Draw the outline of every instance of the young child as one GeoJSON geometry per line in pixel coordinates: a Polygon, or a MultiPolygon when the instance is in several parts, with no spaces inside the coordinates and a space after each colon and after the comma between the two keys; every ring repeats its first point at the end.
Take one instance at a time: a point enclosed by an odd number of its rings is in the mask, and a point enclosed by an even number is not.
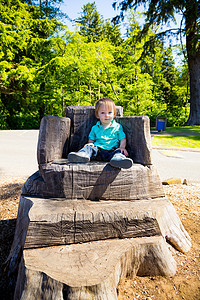
{"type": "Polygon", "coordinates": [[[97,101],[95,108],[95,116],[100,120],[92,128],[89,134],[89,138],[88,142],[82,149],[77,152],[73,152],[69,153],[68,158],[69,162],[84,163],[88,162],[92,159],[109,162],[111,166],[119,168],[123,168],[127,169],[131,167],[133,163],[132,159],[128,158],[128,154],[126,148],[126,138],[125,134],[121,125],[114,120],[116,113],[116,108],[114,103],[111,99],[107,98],[102,98],[97,101]]]}

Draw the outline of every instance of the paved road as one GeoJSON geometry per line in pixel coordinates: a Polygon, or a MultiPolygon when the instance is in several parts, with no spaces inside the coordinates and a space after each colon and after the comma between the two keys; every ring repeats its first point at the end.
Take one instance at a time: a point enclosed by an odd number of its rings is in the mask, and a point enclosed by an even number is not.
{"type": "Polygon", "coordinates": [[[200,152],[177,151],[167,150],[159,150],[153,149],[153,162],[154,164],[157,168],[159,174],[162,181],[171,178],[181,178],[182,182],[185,178],[188,182],[200,183],[200,152]]]}
{"type": "Polygon", "coordinates": [[[0,176],[12,176],[28,178],[32,174],[38,169],[37,160],[37,143],[39,130],[6,130],[4,131],[0,131],[0,176]]]}
{"type": "MultiPolygon", "coordinates": [[[[37,151],[38,130],[15,130],[9,131],[0,131],[0,176],[13,176],[27,178],[38,169],[36,152],[37,151]]],[[[153,149],[153,162],[157,168],[162,181],[173,177],[177,177],[182,179],[186,179],[190,182],[196,182],[200,183],[200,152],[175,151],[159,150],[153,149]]]]}

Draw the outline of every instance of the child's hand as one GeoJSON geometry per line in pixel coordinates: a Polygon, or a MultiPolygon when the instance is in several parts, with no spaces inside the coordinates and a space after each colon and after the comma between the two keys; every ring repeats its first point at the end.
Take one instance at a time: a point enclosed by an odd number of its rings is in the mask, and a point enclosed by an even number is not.
{"type": "Polygon", "coordinates": [[[128,156],[128,153],[126,149],[121,147],[120,147],[115,150],[120,150],[122,154],[125,154],[123,155],[128,156]]]}
{"type": "Polygon", "coordinates": [[[90,143],[85,144],[85,146],[89,146],[94,147],[94,144],[90,142],[90,143]]]}

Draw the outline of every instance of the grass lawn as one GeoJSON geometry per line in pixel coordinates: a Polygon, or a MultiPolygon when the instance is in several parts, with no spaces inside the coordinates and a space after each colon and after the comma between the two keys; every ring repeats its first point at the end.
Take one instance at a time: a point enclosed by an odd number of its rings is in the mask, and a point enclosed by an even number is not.
{"type": "Polygon", "coordinates": [[[183,126],[181,127],[168,127],[166,128],[166,132],[175,133],[186,133],[184,132],[190,133],[192,134],[193,132],[198,133],[200,133],[200,126],[183,126]]]}
{"type": "Polygon", "coordinates": [[[199,148],[200,150],[200,135],[185,135],[181,136],[167,135],[162,135],[164,136],[158,135],[160,136],[154,136],[153,140],[152,141],[152,146],[169,147],[191,148],[199,148]]]}
{"type": "Polygon", "coordinates": [[[196,149],[200,148],[200,134],[198,135],[194,135],[193,133],[200,133],[200,127],[200,126],[185,126],[183,127],[167,127],[165,133],[169,133],[169,135],[168,134],[160,135],[155,135],[152,141],[152,146],[169,147],[191,148],[196,149]],[[179,133],[179,135],[171,135],[170,133],[179,133]],[[184,135],[184,133],[191,133],[191,134],[184,135]]]}

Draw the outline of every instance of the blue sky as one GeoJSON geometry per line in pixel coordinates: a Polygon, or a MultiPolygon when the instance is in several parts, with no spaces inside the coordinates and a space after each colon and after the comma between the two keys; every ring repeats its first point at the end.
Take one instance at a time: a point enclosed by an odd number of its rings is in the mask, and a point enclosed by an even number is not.
{"type": "MultiPolygon", "coordinates": [[[[97,9],[98,12],[102,15],[104,19],[111,19],[118,14],[119,14],[119,10],[115,10],[112,6],[114,0],[67,0],[63,0],[64,3],[61,6],[61,10],[67,14],[71,19],[75,19],[79,17],[82,11],[83,6],[88,3],[90,2],[91,3],[95,2],[97,9]]],[[[66,25],[67,25],[69,30],[72,31],[74,30],[74,27],[70,21],[65,21],[66,25]]],[[[138,8],[137,11],[143,11],[142,5],[139,10],[138,8]]],[[[168,29],[166,25],[165,24],[164,29],[168,29]]],[[[173,28],[178,26],[180,25],[175,26],[173,23],[173,28]]],[[[180,17],[178,17],[178,21],[180,22],[180,17]]]]}
{"type": "MultiPolygon", "coordinates": [[[[112,6],[112,2],[113,4],[114,0],[96,0],[92,1],[86,0],[65,0],[62,2],[64,2],[61,6],[61,10],[66,13],[67,13],[70,18],[73,19],[77,18],[79,17],[82,10],[82,7],[86,4],[90,2],[91,3],[95,2],[97,9],[97,10],[104,18],[105,19],[112,19],[117,13],[112,6]]],[[[69,30],[72,30],[72,25],[69,23],[71,22],[66,22],[69,30]]]]}

